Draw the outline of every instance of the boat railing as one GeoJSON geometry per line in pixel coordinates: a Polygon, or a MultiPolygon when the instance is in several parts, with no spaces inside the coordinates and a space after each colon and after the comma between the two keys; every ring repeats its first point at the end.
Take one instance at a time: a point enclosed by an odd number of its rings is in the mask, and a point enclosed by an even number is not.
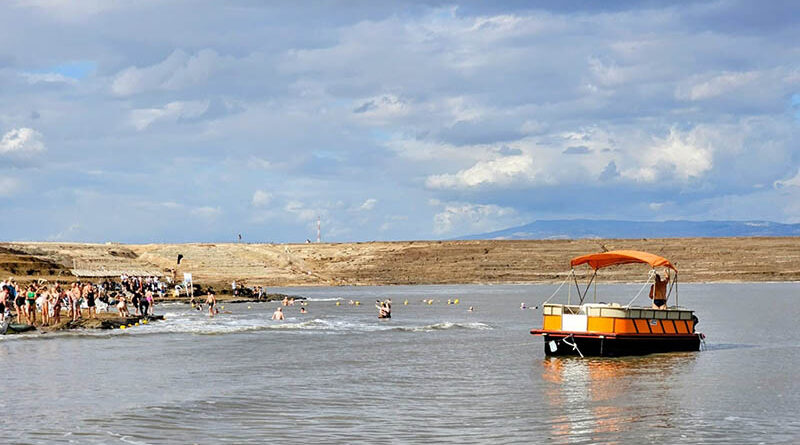
{"type": "Polygon", "coordinates": [[[673,307],[666,309],[657,309],[642,307],[627,307],[614,303],[610,304],[602,303],[589,303],[582,305],[569,305],[548,303],[543,305],[543,315],[586,315],[590,317],[629,318],[642,319],[691,320],[694,311],[680,307],[673,307]]]}

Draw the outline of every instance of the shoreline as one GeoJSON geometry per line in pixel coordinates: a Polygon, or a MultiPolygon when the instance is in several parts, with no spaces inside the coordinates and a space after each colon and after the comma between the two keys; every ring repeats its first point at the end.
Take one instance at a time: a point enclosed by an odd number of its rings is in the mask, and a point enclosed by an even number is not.
{"type": "MultiPolygon", "coordinates": [[[[4,335],[18,335],[30,332],[42,334],[82,329],[101,330],[105,330],[120,329],[121,326],[137,326],[141,324],[147,324],[155,321],[164,320],[164,315],[155,315],[149,316],[137,315],[133,315],[126,317],[121,316],[116,312],[97,312],[96,317],[92,318],[88,317],[88,311],[82,308],[81,317],[76,320],[70,319],[66,310],[62,310],[60,323],[56,324],[42,325],[41,318],[38,318],[34,324],[20,323],[16,323],[16,315],[10,316],[9,331],[4,335]],[[24,331],[16,332],[13,326],[25,326],[24,331]]],[[[41,316],[41,312],[37,312],[37,317],[41,316]]]]}
{"type": "MultiPolygon", "coordinates": [[[[4,335],[17,335],[32,332],[43,334],[55,332],[84,329],[95,330],[108,330],[119,329],[123,326],[127,327],[136,326],[166,319],[164,314],[120,316],[115,308],[110,311],[97,311],[95,318],[89,318],[87,309],[81,308],[81,316],[76,320],[71,320],[66,309],[61,309],[61,321],[57,324],[53,324],[45,326],[41,324],[41,311],[37,311],[37,319],[34,324],[18,323],[16,314],[8,316],[9,325],[25,326],[25,330],[17,332],[12,326],[4,335]]],[[[272,293],[259,297],[247,298],[231,295],[226,298],[217,296],[217,303],[245,303],[281,301],[285,297],[300,301],[305,301],[306,297],[294,295],[272,293]]],[[[191,299],[187,297],[158,298],[156,307],[168,303],[191,304],[191,299]]],[[[198,295],[195,300],[204,304],[206,295],[198,295]]]]}

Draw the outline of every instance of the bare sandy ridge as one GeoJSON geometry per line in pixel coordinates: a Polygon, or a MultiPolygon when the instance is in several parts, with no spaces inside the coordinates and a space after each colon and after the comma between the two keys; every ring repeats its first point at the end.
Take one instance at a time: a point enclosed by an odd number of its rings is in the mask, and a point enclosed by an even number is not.
{"type": "MultiPolygon", "coordinates": [[[[699,238],[614,240],[428,241],[306,244],[145,244],[17,243],[0,243],[0,277],[13,276],[19,279],[74,279],[73,270],[85,276],[122,273],[162,274],[175,267],[178,254],[185,256],[175,273],[191,272],[196,282],[205,285],[224,286],[233,280],[250,285],[283,286],[490,283],[529,283],[561,281],[569,269],[569,259],[579,255],[606,250],[631,249],[648,251],[669,258],[678,268],[682,282],[755,281],[800,281],[800,237],[782,238],[699,238]]],[[[615,281],[640,281],[647,266],[612,268],[602,271],[603,279],[615,281]]]]}

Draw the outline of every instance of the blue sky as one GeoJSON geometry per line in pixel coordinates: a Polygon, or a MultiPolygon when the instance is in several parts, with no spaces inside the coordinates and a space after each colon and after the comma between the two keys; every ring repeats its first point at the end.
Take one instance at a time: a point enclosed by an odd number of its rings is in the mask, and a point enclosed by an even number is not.
{"type": "Polygon", "coordinates": [[[587,218],[654,220],[757,219],[800,223],[800,6],[795,2],[599,2],[509,2],[328,2],[186,1],[14,0],[0,4],[0,193],[0,239],[12,240],[157,242],[232,241],[240,232],[247,241],[300,242],[316,236],[316,218],[321,217],[325,241],[356,241],[446,238],[500,229],[540,219],[587,218]]]}

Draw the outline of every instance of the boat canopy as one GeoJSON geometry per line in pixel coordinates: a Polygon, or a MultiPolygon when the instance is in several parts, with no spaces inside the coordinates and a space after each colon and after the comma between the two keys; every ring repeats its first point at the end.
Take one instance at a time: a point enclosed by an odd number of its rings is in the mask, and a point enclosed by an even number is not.
{"type": "Polygon", "coordinates": [[[610,266],[635,263],[642,263],[649,264],[652,268],[659,267],[667,267],[677,272],[677,269],[666,259],[657,255],[645,252],[632,250],[617,250],[607,252],[580,256],[572,259],[570,263],[572,267],[584,264],[588,264],[594,270],[610,266]]]}

